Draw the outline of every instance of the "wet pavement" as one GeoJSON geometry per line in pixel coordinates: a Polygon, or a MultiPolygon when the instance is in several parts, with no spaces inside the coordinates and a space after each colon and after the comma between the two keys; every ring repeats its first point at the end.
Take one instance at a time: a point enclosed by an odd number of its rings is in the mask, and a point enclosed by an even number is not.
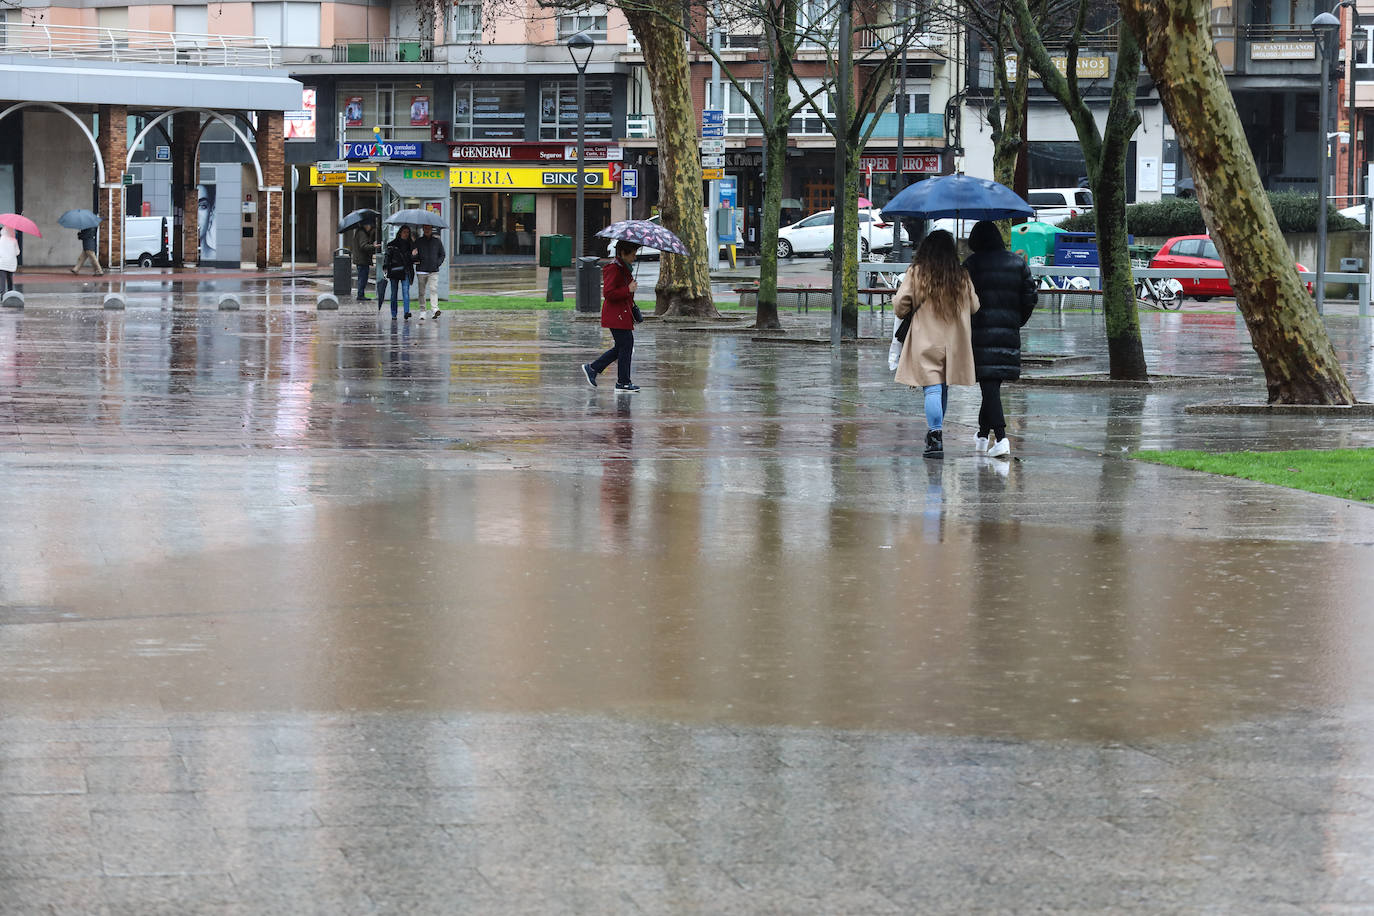
{"type": "MultiPolygon", "coordinates": [[[[1374,419],[1187,415],[1187,404],[1264,396],[1256,361],[1234,314],[1141,314],[1152,371],[1212,378],[1161,391],[1012,385],[1006,396],[1015,461],[975,456],[973,390],[952,393],[945,462],[922,461],[920,398],[892,383],[880,342],[831,350],[650,322],[638,332],[634,396],[586,387],[576,367],[604,346],[601,329],[568,313],[457,313],[397,325],[364,306],[321,315],[266,283],[263,308],[223,314],[189,299],[110,312],[53,296],[0,322],[0,913],[744,913],[1301,912],[1374,910],[1374,509],[1347,501],[1127,461],[1136,448],[1374,447],[1374,419]]],[[[1025,333],[1029,353],[1082,358],[1034,374],[1077,374],[1106,367],[1100,315],[1040,311],[1025,333]]],[[[1335,315],[1328,324],[1360,399],[1374,402],[1374,338],[1369,321],[1335,315]]],[[[827,316],[785,314],[791,338],[824,335],[827,316]]],[[[881,335],[885,317],[862,312],[861,332],[881,335]]]]}

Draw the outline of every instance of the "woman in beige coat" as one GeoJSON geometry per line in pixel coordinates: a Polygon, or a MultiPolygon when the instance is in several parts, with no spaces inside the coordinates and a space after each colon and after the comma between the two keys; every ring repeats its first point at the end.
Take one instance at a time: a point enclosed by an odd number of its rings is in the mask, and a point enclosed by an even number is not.
{"type": "Polygon", "coordinates": [[[953,237],[948,231],[937,230],[926,237],[919,247],[894,297],[894,313],[899,320],[914,312],[909,332],[903,345],[895,377],[898,383],[923,387],[928,430],[923,457],[943,458],[942,427],[949,385],[973,386],[977,383],[972,353],[970,316],[980,307],[971,280],[959,261],[953,237]]]}

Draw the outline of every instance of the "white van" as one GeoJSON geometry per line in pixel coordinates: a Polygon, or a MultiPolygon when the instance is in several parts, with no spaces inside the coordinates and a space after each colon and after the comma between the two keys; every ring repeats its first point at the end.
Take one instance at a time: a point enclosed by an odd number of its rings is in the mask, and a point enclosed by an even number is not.
{"type": "Polygon", "coordinates": [[[1036,220],[1053,225],[1058,225],[1071,217],[1091,210],[1093,206],[1092,191],[1082,188],[1047,188],[1043,189],[1029,189],[1026,200],[1036,212],[1036,220]]]}
{"type": "Polygon", "coordinates": [[[136,262],[141,267],[164,266],[170,265],[170,217],[126,217],[124,223],[124,262],[136,262]]]}

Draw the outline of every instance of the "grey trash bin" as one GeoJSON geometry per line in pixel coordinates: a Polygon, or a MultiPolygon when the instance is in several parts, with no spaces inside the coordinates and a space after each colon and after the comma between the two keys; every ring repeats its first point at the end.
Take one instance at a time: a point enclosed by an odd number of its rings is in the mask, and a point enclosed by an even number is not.
{"type": "Polygon", "coordinates": [[[333,266],[333,294],[340,299],[349,295],[352,289],[353,276],[351,256],[347,250],[341,248],[335,252],[333,266]]]}
{"type": "Polygon", "coordinates": [[[601,307],[601,290],[602,278],[598,257],[579,257],[578,264],[577,289],[581,292],[576,301],[583,312],[599,312],[601,307]]]}

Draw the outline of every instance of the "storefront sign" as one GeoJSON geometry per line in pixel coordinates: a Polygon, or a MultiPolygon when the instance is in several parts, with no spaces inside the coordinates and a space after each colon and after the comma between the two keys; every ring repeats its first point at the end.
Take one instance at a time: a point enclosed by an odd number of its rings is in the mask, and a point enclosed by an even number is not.
{"type": "MultiPolygon", "coordinates": [[[[576,161],[576,145],[528,142],[494,143],[470,142],[454,142],[449,144],[449,156],[452,161],[491,161],[500,160],[516,162],[521,161],[539,162],[562,161],[576,161]]],[[[584,143],[585,161],[618,161],[623,159],[623,151],[618,145],[603,143],[584,143]]]]}
{"type": "MultiPolygon", "coordinates": [[[[1079,56],[1076,62],[1076,76],[1080,79],[1099,79],[1108,78],[1111,74],[1111,59],[1105,56],[1079,56]]],[[[1007,77],[1014,80],[1017,74],[1018,64],[1017,54],[1008,54],[1005,62],[1007,77]]],[[[1061,74],[1067,76],[1068,60],[1066,56],[1058,56],[1051,59],[1054,66],[1061,74]]]]}
{"type": "Polygon", "coordinates": [[[369,142],[352,142],[345,144],[344,157],[348,159],[371,159],[375,158],[396,159],[422,159],[422,144],[418,142],[369,142]]]}
{"type": "MultiPolygon", "coordinates": [[[[493,190],[571,190],[577,188],[577,168],[495,167],[485,168],[439,167],[435,168],[405,168],[403,179],[442,179],[446,170],[451,188],[477,188],[493,190]]],[[[335,186],[341,184],[349,186],[380,187],[375,166],[357,166],[344,171],[323,171],[312,165],[310,172],[310,182],[313,187],[335,186]]],[[[584,187],[593,190],[609,190],[614,186],[608,168],[586,168],[584,172],[584,187]]]]}
{"type": "MultiPolygon", "coordinates": [[[[904,172],[921,173],[939,172],[941,168],[941,157],[938,153],[933,155],[903,155],[904,172]]],[[[885,155],[861,156],[860,165],[861,170],[883,173],[895,173],[896,155],[885,155]]]]}
{"type": "Polygon", "coordinates": [[[1254,42],[1250,44],[1250,58],[1254,61],[1280,61],[1311,60],[1316,58],[1316,44],[1314,40],[1302,40],[1300,41],[1266,42],[1254,42]]]}

